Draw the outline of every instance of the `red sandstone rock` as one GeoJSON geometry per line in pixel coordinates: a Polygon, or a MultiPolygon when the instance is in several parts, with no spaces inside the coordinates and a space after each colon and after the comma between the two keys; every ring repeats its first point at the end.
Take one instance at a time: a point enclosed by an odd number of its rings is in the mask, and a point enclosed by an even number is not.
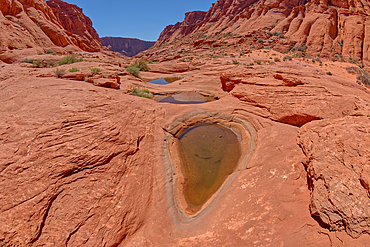
{"type": "Polygon", "coordinates": [[[102,49],[99,37],[96,31],[92,26],[92,21],[88,17],[83,14],[82,9],[75,5],[69,4],[60,0],[48,0],[47,4],[52,10],[60,23],[65,30],[69,32],[73,39],[73,43],[79,47],[83,50],[88,51],[98,51],[102,49]]]}
{"type": "Polygon", "coordinates": [[[119,83],[115,80],[104,78],[97,78],[99,79],[94,79],[93,81],[93,85],[97,86],[110,88],[119,89],[120,87],[119,83]]]}
{"type": "MultiPolygon", "coordinates": [[[[234,65],[226,62],[234,58],[196,59],[188,63],[177,60],[149,65],[153,69],[140,75],[144,78],[170,76],[172,73],[184,78],[167,86],[151,84],[127,74],[124,69],[117,64],[129,64],[118,57],[103,56],[101,53],[85,54],[83,63],[72,64],[83,72],[91,73],[91,68],[102,67],[102,72],[89,79],[109,81],[120,75],[121,89],[117,90],[95,87],[87,82],[55,78],[55,68],[40,68],[41,69],[21,67],[17,62],[11,65],[0,64],[0,246],[72,245],[71,246],[294,246],[299,243],[303,246],[366,246],[370,240],[370,234],[363,234],[355,239],[343,231],[331,231],[323,227],[310,215],[310,193],[316,198],[315,189],[308,190],[307,173],[302,162],[307,155],[313,161],[306,164],[322,174],[351,174],[359,186],[349,186],[354,195],[363,195],[358,201],[368,200],[369,168],[364,158],[368,151],[366,115],[370,114],[369,92],[357,83],[316,71],[316,68],[291,62],[254,66],[234,65]],[[169,144],[164,141],[170,126],[176,123],[187,125],[181,120],[189,116],[205,120],[198,115],[207,114],[214,118],[225,115],[230,121],[237,118],[250,123],[255,131],[255,149],[246,169],[235,171],[235,179],[214,202],[214,206],[195,220],[184,224],[173,203],[176,198],[169,192],[176,176],[168,165],[164,147],[169,144]],[[185,92],[189,96],[193,92],[218,96],[220,100],[200,105],[159,104],[155,101],[128,95],[133,88],[145,88],[154,93],[167,95],[169,93],[185,92]],[[233,87],[229,93],[221,89],[221,74],[233,87]],[[325,119],[308,123],[299,119],[305,114],[325,119]],[[304,124],[297,143],[300,128],[292,125],[304,124]],[[326,167],[326,156],[333,166],[326,167]],[[37,76],[49,74],[49,78],[38,78],[37,76]],[[340,169],[333,173],[331,167],[340,169]],[[356,136],[352,147],[352,136],[356,136]],[[355,168],[344,168],[348,164],[355,168]]],[[[355,225],[362,220],[355,215],[341,215],[338,222],[349,222],[349,232],[354,237],[366,225],[355,225]]],[[[319,207],[320,205],[329,205],[328,196],[313,200],[321,218],[323,214],[337,209],[319,207]]],[[[351,201],[353,196],[336,190],[332,198],[343,196],[343,201],[351,201]]],[[[358,206],[350,204],[351,209],[359,209],[358,206]]],[[[72,65],[63,65],[62,68],[69,69],[72,65]]]]}
{"type": "MultiPolygon", "coordinates": [[[[177,46],[182,46],[191,40],[196,47],[205,41],[198,40],[205,37],[212,40],[216,36],[221,34],[218,38],[228,34],[250,36],[252,32],[256,31],[264,33],[270,32],[271,35],[275,33],[286,38],[275,38],[278,36],[270,36],[271,42],[266,42],[267,36],[263,45],[273,47],[283,52],[293,49],[305,50],[309,54],[316,56],[332,58],[338,60],[344,59],[346,60],[353,59],[357,61],[363,61],[366,65],[370,65],[370,47],[368,22],[366,18],[369,14],[370,2],[352,1],[300,1],[296,0],[287,2],[282,0],[274,1],[252,1],[220,0],[213,4],[206,14],[195,12],[187,13],[184,22],[165,27],[154,47],[159,47],[163,44],[173,44],[177,46]],[[187,18],[192,15],[197,18],[187,18]]],[[[235,42],[241,44],[240,40],[235,42]]]]}
{"type": "Polygon", "coordinates": [[[306,159],[304,163],[307,169],[308,177],[308,182],[311,192],[311,202],[310,206],[311,214],[319,219],[326,226],[331,230],[341,231],[345,231],[352,237],[356,238],[365,233],[370,234],[370,217],[369,180],[370,178],[368,165],[370,161],[368,155],[370,152],[370,121],[369,117],[347,117],[341,119],[331,120],[315,121],[304,126],[301,130],[299,136],[299,143],[306,155],[306,159]]]}
{"type": "MultiPolygon", "coordinates": [[[[73,21],[73,26],[80,28],[65,29],[58,18],[54,14],[52,10],[48,5],[54,3],[54,7],[56,2],[40,0],[14,0],[16,1],[0,0],[0,29],[2,30],[0,34],[0,59],[7,62],[15,62],[8,57],[16,57],[7,53],[16,52],[27,55],[27,48],[36,48],[41,51],[58,46],[65,47],[69,45],[75,45],[83,50],[96,51],[102,48],[96,32],[92,27],[91,22],[87,17],[82,14],[82,10],[74,5],[68,5],[71,11],[79,11],[77,16],[66,10],[59,9],[58,13],[62,13],[65,19],[76,17],[73,21]],[[87,34],[83,32],[86,28],[88,30],[87,34]]],[[[60,4],[64,6],[61,1],[56,1],[60,4]]]]}

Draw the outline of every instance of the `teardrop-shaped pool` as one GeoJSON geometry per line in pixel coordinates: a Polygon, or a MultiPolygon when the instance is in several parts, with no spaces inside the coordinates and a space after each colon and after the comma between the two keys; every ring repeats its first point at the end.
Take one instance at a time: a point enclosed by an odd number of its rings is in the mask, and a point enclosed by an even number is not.
{"type": "Polygon", "coordinates": [[[183,190],[184,196],[188,206],[187,210],[194,213],[198,211],[207,200],[218,190],[225,180],[236,169],[241,154],[240,147],[240,143],[236,134],[231,130],[218,124],[212,124],[202,123],[194,126],[186,130],[177,137],[178,141],[178,150],[184,177],[183,190]]]}

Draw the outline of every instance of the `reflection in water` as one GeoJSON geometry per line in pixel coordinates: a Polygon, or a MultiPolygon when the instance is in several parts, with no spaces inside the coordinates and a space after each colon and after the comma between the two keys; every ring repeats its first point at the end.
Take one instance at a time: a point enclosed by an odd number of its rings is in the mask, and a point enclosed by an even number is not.
{"type": "Polygon", "coordinates": [[[198,124],[182,133],[178,138],[179,142],[179,151],[185,178],[184,191],[184,195],[186,200],[189,205],[189,209],[195,210],[205,203],[210,196],[217,191],[224,181],[234,170],[240,158],[240,148],[239,141],[235,133],[228,129],[215,124],[198,124]]]}
{"type": "Polygon", "coordinates": [[[151,81],[148,82],[150,83],[160,85],[166,85],[181,79],[183,78],[177,77],[171,77],[169,78],[162,78],[151,81]]]}

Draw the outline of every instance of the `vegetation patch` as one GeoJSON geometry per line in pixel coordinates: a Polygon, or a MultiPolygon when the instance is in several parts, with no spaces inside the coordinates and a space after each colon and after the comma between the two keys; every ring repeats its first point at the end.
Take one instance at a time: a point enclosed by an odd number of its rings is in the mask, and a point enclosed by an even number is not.
{"type": "Polygon", "coordinates": [[[135,61],[135,62],[130,65],[132,66],[127,67],[126,70],[128,72],[136,77],[139,77],[139,72],[142,71],[149,71],[150,69],[150,68],[146,63],[145,61],[141,60],[137,61],[135,61]]]}
{"type": "Polygon", "coordinates": [[[100,72],[101,72],[101,69],[99,68],[93,68],[92,67],[91,72],[93,72],[93,75],[95,75],[100,72]]]}
{"type": "Polygon", "coordinates": [[[136,77],[140,77],[139,76],[140,69],[134,66],[130,66],[126,68],[126,71],[136,77]]]}
{"type": "Polygon", "coordinates": [[[65,70],[63,69],[61,69],[57,68],[54,72],[55,75],[59,78],[65,74],[65,70]]]}
{"type": "Polygon", "coordinates": [[[153,96],[153,94],[147,89],[139,89],[133,88],[132,91],[132,95],[145,98],[151,99],[153,96]]]}
{"type": "Polygon", "coordinates": [[[67,56],[58,61],[58,65],[70,64],[80,62],[84,61],[82,57],[78,59],[76,58],[74,54],[70,54],[72,55],[67,55],[67,56]]]}
{"type": "Polygon", "coordinates": [[[131,66],[135,66],[135,67],[139,68],[140,71],[149,71],[150,69],[150,68],[146,63],[145,61],[141,60],[137,61],[136,61],[132,64],[131,65],[131,66]]]}
{"type": "Polygon", "coordinates": [[[27,58],[23,60],[22,63],[31,63],[31,65],[34,61],[34,59],[27,59],[27,58]]]}
{"type": "Polygon", "coordinates": [[[232,63],[236,65],[240,64],[239,63],[237,60],[233,60],[232,63]]]}
{"type": "Polygon", "coordinates": [[[69,72],[79,72],[80,70],[76,68],[73,68],[69,69],[69,72]]]}

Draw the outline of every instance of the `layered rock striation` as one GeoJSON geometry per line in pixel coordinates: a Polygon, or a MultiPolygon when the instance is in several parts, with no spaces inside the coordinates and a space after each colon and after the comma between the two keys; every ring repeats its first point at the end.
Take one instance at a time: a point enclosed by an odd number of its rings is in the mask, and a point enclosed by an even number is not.
{"type": "MultiPolygon", "coordinates": [[[[97,33],[92,27],[91,21],[83,14],[81,9],[74,5],[66,4],[60,1],[30,0],[32,1],[20,0],[9,1],[7,0],[0,0],[0,28],[2,31],[0,34],[0,55],[30,48],[48,48],[56,46],[63,47],[70,45],[86,51],[97,51],[102,48],[97,33]],[[69,24],[73,21],[73,25],[69,25],[66,20],[69,20],[69,24]]],[[[8,61],[7,59],[2,59],[8,61]]]]}
{"type": "Polygon", "coordinates": [[[88,51],[99,51],[102,47],[98,34],[92,26],[92,22],[89,17],[84,15],[82,9],[75,5],[71,4],[58,0],[50,0],[46,3],[52,10],[64,29],[66,30],[68,35],[73,37],[74,44],[78,46],[82,49],[88,51]]]}
{"type": "Polygon", "coordinates": [[[279,0],[275,1],[255,0],[246,1],[232,0],[220,0],[212,5],[208,12],[193,12],[187,13],[183,22],[166,27],[160,36],[155,46],[158,47],[164,44],[180,42],[182,46],[185,40],[191,44],[196,40],[202,38],[211,39],[218,35],[232,34],[238,36],[248,36],[255,31],[267,33],[271,36],[277,35],[282,38],[277,41],[270,41],[263,44],[284,52],[297,49],[316,56],[359,61],[363,61],[367,66],[370,62],[369,51],[370,38],[368,18],[370,11],[370,5],[368,1],[357,0],[353,1],[313,1],[301,0],[285,1],[279,0]]]}

